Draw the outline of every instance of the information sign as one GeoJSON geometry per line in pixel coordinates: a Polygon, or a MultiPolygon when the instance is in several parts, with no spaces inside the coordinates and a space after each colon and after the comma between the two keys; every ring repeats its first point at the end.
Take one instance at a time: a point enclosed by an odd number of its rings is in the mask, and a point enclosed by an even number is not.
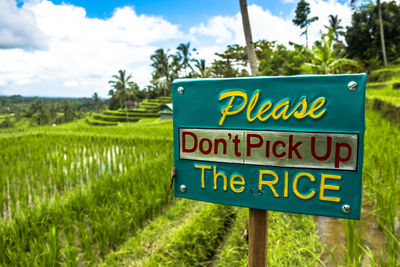
{"type": "Polygon", "coordinates": [[[173,84],[173,113],[175,184],[175,196],[216,203],[261,209],[355,219],[360,219],[362,180],[363,149],[365,125],[365,92],[366,74],[332,75],[310,76],[234,78],[224,79],[194,79],[176,80],[173,84]]]}

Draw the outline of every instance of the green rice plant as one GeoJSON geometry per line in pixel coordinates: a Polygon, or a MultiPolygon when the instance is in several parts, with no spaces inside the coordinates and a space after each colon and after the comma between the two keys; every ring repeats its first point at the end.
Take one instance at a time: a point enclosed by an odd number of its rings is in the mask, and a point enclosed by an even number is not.
{"type": "Polygon", "coordinates": [[[380,227],[384,232],[387,246],[379,251],[372,251],[363,238],[362,229],[363,219],[358,227],[354,221],[344,221],[346,236],[346,252],[345,261],[348,266],[359,266],[362,262],[366,260],[365,256],[368,256],[370,262],[374,262],[379,265],[397,266],[399,263],[399,243],[400,235],[398,227],[396,229],[396,220],[399,216],[400,206],[400,186],[398,179],[400,172],[400,163],[398,159],[400,155],[400,150],[397,148],[400,141],[400,133],[398,128],[386,121],[377,113],[367,110],[367,129],[365,137],[364,167],[363,171],[364,201],[367,200],[373,205],[373,213],[380,227]]]}
{"type": "Polygon", "coordinates": [[[47,203],[43,202],[36,203],[31,209],[19,212],[11,219],[3,223],[0,228],[0,247],[7,248],[1,254],[0,264],[16,266],[36,264],[40,266],[48,266],[76,262],[89,265],[93,265],[103,257],[111,250],[123,243],[130,234],[140,228],[145,221],[155,216],[170,198],[169,179],[158,179],[168,173],[172,162],[171,154],[157,160],[149,161],[142,165],[130,167],[128,173],[113,176],[109,175],[101,180],[95,180],[88,188],[77,188],[66,197],[57,197],[47,203]]]}
{"type": "Polygon", "coordinates": [[[203,202],[194,201],[185,199],[182,199],[177,201],[167,210],[146,226],[140,230],[121,247],[117,250],[108,254],[101,266],[123,266],[128,265],[139,266],[144,265],[149,262],[152,254],[162,249],[165,245],[170,237],[180,231],[189,221],[197,216],[207,205],[203,202]]]}
{"type": "Polygon", "coordinates": [[[209,264],[216,249],[221,242],[221,237],[223,236],[226,225],[234,215],[233,207],[213,204],[205,204],[205,208],[200,211],[197,215],[186,223],[186,225],[177,232],[168,237],[164,244],[162,244],[160,249],[154,252],[144,266],[204,266],[209,264]]]}
{"type": "Polygon", "coordinates": [[[345,258],[346,266],[361,266],[361,263],[363,259],[363,251],[361,247],[362,245],[361,228],[360,226],[357,232],[356,224],[357,222],[353,220],[344,220],[344,227],[346,235],[346,253],[345,258]]]}
{"type": "MultiPolygon", "coordinates": [[[[322,248],[316,230],[313,218],[309,216],[274,212],[270,212],[269,221],[268,248],[268,264],[271,266],[317,266],[321,263],[320,258],[322,254],[322,248]]],[[[247,255],[248,245],[247,236],[248,208],[237,208],[238,212],[229,235],[226,240],[223,248],[217,257],[216,266],[247,266],[248,262],[247,255]]]]}
{"type": "Polygon", "coordinates": [[[48,201],[56,194],[67,195],[76,187],[86,187],[95,180],[102,179],[106,174],[105,169],[115,175],[126,171],[126,166],[143,162],[147,157],[154,158],[164,154],[166,148],[170,149],[170,143],[140,139],[133,140],[126,138],[97,137],[81,136],[63,136],[42,134],[0,138],[2,145],[8,149],[0,152],[0,159],[3,172],[0,178],[2,185],[2,194],[0,208],[3,214],[12,217],[18,209],[25,209],[35,201],[44,197],[48,201]],[[154,147],[148,146],[154,143],[154,147]]]}

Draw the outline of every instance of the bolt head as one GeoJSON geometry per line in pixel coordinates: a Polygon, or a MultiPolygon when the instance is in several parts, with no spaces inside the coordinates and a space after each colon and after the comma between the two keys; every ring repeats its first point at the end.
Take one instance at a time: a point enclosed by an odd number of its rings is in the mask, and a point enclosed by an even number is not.
{"type": "Polygon", "coordinates": [[[348,84],[348,89],[352,91],[355,91],[358,87],[358,86],[357,82],[353,81],[350,81],[348,84]]]}
{"type": "Polygon", "coordinates": [[[182,95],[184,92],[184,88],[182,87],[178,87],[178,89],[177,90],[180,95],[182,95]]]}
{"type": "Polygon", "coordinates": [[[180,191],[183,193],[185,193],[187,189],[185,185],[180,185],[180,191]]]}
{"type": "Polygon", "coordinates": [[[345,203],[342,207],[342,212],[346,214],[349,214],[351,212],[351,208],[350,205],[346,204],[345,203]]]}

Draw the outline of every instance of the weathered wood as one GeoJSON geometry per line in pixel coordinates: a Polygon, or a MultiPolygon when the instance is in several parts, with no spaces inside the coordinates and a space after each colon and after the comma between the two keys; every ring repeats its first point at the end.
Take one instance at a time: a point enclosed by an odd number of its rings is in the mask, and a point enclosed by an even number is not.
{"type": "Polygon", "coordinates": [[[268,222],[269,212],[264,210],[255,209],[249,208],[249,236],[248,259],[248,267],[267,267],[268,238],[268,222]]]}

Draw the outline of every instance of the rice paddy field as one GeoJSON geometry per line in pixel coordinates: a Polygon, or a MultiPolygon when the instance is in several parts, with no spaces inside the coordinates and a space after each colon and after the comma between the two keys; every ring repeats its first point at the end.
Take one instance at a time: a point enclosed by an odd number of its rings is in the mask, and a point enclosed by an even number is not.
{"type": "MultiPolygon", "coordinates": [[[[248,209],[174,198],[170,188],[170,171],[173,166],[172,139],[172,122],[150,118],[134,123],[121,123],[116,126],[90,126],[83,120],[54,127],[48,127],[0,130],[0,266],[247,266],[248,230],[248,209]]],[[[400,266],[400,159],[400,132],[397,124],[384,117],[377,108],[368,107],[366,116],[367,124],[363,178],[363,202],[362,219],[358,221],[335,219],[274,212],[270,212],[268,264],[272,266],[400,266]]],[[[389,94],[387,89],[369,89],[367,94],[370,100],[380,94],[382,101],[389,94]]]]}

